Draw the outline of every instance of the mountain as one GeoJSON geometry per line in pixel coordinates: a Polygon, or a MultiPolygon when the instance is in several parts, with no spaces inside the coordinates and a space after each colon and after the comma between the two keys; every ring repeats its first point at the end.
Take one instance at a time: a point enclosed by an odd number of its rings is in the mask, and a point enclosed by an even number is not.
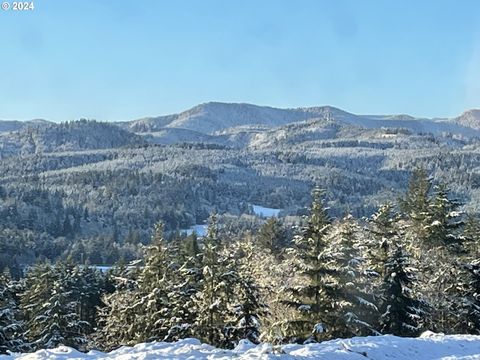
{"type": "Polygon", "coordinates": [[[105,123],[100,123],[95,121],[79,120],[81,121],[68,122],[59,124],[51,123],[46,124],[41,123],[42,126],[25,126],[16,131],[0,134],[0,157],[10,156],[18,154],[27,154],[72,151],[115,148],[133,145],[141,145],[145,144],[144,139],[113,124],[105,123]]]}
{"type": "Polygon", "coordinates": [[[453,119],[454,122],[463,126],[464,126],[478,130],[480,130],[480,109],[472,109],[470,110],[464,112],[464,113],[457,117],[453,119]]]}
{"type": "Polygon", "coordinates": [[[130,261],[138,255],[127,240],[117,254],[104,248],[89,247],[84,257],[76,247],[86,239],[94,239],[101,245],[114,238],[148,242],[153,224],[161,219],[168,232],[203,224],[213,210],[226,217],[246,216],[245,221],[249,222],[255,206],[280,210],[282,214],[296,218],[306,213],[312,187],[317,186],[327,189],[326,202],[332,217],[344,216],[346,210],[358,217],[369,216],[382,204],[402,196],[413,168],[425,167],[436,181],[448,184],[457,199],[465,203],[464,210],[477,212],[480,207],[480,183],[479,130],[453,119],[420,119],[405,115],[357,115],[329,106],[288,109],[277,109],[245,104],[208,103],[179,114],[122,123],[103,123],[83,120],[58,124],[53,123],[25,126],[15,131],[0,131],[0,229],[11,229],[13,243],[23,242],[28,250],[30,238],[38,240],[36,247],[18,254],[25,264],[39,256],[53,258],[56,254],[76,251],[78,261],[94,263],[111,263],[122,257],[130,261]],[[209,125],[209,131],[192,129],[204,122],[209,125]],[[57,244],[53,251],[49,244],[57,244]],[[23,229],[30,231],[27,238],[23,229]]]}
{"type": "MultiPolygon", "coordinates": [[[[432,119],[416,118],[406,114],[394,115],[358,115],[330,106],[311,107],[291,109],[284,109],[240,103],[227,103],[211,102],[196,106],[191,109],[177,114],[155,117],[145,118],[117,124],[123,128],[136,133],[150,133],[172,128],[188,130],[208,135],[216,135],[225,133],[228,129],[243,127],[245,135],[249,132],[248,126],[260,126],[272,128],[294,123],[311,120],[333,120],[343,123],[370,129],[389,128],[400,128],[407,129],[416,133],[431,133],[437,135],[453,134],[468,137],[480,137],[480,122],[470,120],[473,118],[478,119],[478,115],[468,112],[460,117],[465,120],[451,119],[432,119]]],[[[162,133],[162,143],[173,143],[178,133],[174,133],[171,139],[166,138],[167,133],[162,133]]]]}
{"type": "Polygon", "coordinates": [[[308,115],[299,110],[291,109],[280,109],[249,104],[209,102],[194,107],[188,110],[178,114],[135,120],[126,124],[131,131],[140,132],[149,132],[158,130],[165,127],[170,128],[181,128],[209,134],[228,128],[244,125],[258,125],[277,126],[293,122],[307,119],[308,115]]]}
{"type": "Polygon", "coordinates": [[[213,143],[217,142],[216,136],[211,136],[206,134],[191,130],[179,128],[161,128],[156,131],[148,132],[146,135],[144,132],[144,138],[148,143],[155,144],[162,144],[166,145],[178,143],[201,143],[199,142],[213,143]]]}
{"type": "Polygon", "coordinates": [[[27,121],[9,120],[0,120],[0,133],[2,132],[6,132],[17,131],[29,126],[31,127],[46,126],[53,123],[46,120],[40,119],[36,119],[27,121]]]}

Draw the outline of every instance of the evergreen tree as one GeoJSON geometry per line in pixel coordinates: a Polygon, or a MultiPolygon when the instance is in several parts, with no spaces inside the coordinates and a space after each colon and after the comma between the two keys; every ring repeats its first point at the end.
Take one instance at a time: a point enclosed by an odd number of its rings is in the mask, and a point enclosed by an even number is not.
{"type": "Polygon", "coordinates": [[[137,341],[138,335],[141,331],[140,327],[143,325],[136,321],[140,296],[137,279],[138,275],[138,268],[130,268],[121,263],[114,268],[110,275],[111,279],[108,281],[113,284],[115,291],[103,294],[102,299],[102,305],[99,309],[97,317],[99,325],[98,329],[94,335],[94,340],[96,347],[105,350],[111,350],[121,345],[134,345],[142,340],[137,341]]]}
{"type": "Polygon", "coordinates": [[[120,345],[157,340],[163,340],[168,333],[167,320],[169,316],[169,280],[171,265],[169,250],[163,235],[163,224],[157,223],[154,228],[151,245],[146,248],[143,267],[139,271],[131,286],[118,290],[113,294],[104,296],[103,300],[106,306],[101,312],[100,316],[103,327],[101,336],[97,338],[97,342],[103,342],[103,347],[110,348],[120,345]]]}
{"type": "Polygon", "coordinates": [[[406,194],[404,199],[400,199],[400,208],[407,216],[412,223],[412,230],[415,234],[415,238],[419,243],[413,245],[416,247],[423,245],[425,241],[430,237],[426,227],[428,223],[430,215],[430,199],[429,197],[432,185],[432,180],[428,175],[426,170],[422,168],[417,168],[412,172],[406,194]]]}
{"type": "Polygon", "coordinates": [[[427,246],[422,249],[423,258],[421,262],[422,270],[422,284],[426,298],[434,311],[431,312],[429,328],[435,331],[444,332],[449,332],[455,317],[453,310],[454,304],[457,300],[457,295],[450,290],[458,280],[460,270],[452,255],[459,256],[464,256],[467,250],[462,232],[463,224],[462,214],[459,210],[460,203],[450,198],[448,189],[443,183],[434,187],[433,199],[430,204],[428,222],[424,227],[428,232],[428,237],[425,242],[427,246]]]}
{"type": "Polygon", "coordinates": [[[412,289],[415,284],[416,280],[413,269],[411,268],[408,254],[400,247],[391,250],[385,265],[385,272],[382,289],[384,297],[384,302],[382,306],[380,322],[381,326],[380,332],[400,336],[417,336],[420,332],[424,318],[424,304],[416,298],[412,289]]]}
{"type": "Polygon", "coordinates": [[[200,287],[203,276],[201,270],[201,254],[196,235],[194,234],[178,242],[174,241],[171,244],[171,252],[175,257],[176,261],[175,270],[175,278],[172,282],[172,288],[169,295],[170,316],[168,320],[168,333],[164,340],[169,341],[173,341],[187,337],[192,336],[193,326],[196,320],[195,299],[200,287]]]}
{"type": "Polygon", "coordinates": [[[326,240],[327,233],[330,227],[330,221],[323,203],[323,191],[317,188],[312,193],[311,213],[302,234],[294,237],[294,246],[289,252],[289,262],[293,272],[297,274],[296,281],[285,289],[287,297],[283,302],[288,306],[296,310],[295,317],[288,319],[283,319],[279,325],[288,336],[298,341],[313,340],[318,341],[323,338],[327,324],[332,324],[331,311],[331,300],[336,295],[327,280],[330,272],[326,267],[325,249],[327,245],[326,240]]]}
{"type": "Polygon", "coordinates": [[[276,256],[280,256],[281,251],[285,246],[287,242],[286,239],[286,233],[279,219],[271,217],[263,224],[258,233],[257,238],[258,244],[269,251],[276,256]]]}
{"type": "Polygon", "coordinates": [[[396,215],[391,204],[385,204],[369,219],[367,228],[369,235],[367,238],[367,252],[368,270],[373,273],[370,273],[373,278],[381,278],[384,276],[385,268],[385,264],[389,254],[389,250],[397,245],[398,242],[399,228],[396,215]]]}
{"type": "Polygon", "coordinates": [[[463,333],[480,335],[480,263],[478,259],[477,260],[463,266],[460,278],[458,279],[454,289],[455,293],[457,296],[456,300],[453,304],[453,312],[455,315],[455,321],[453,327],[455,333],[463,333]]]}
{"type": "Polygon", "coordinates": [[[460,232],[464,224],[459,208],[462,204],[457,201],[449,198],[449,191],[445,184],[441,184],[434,187],[434,196],[433,201],[430,205],[429,214],[430,212],[429,220],[430,224],[425,227],[429,230],[429,244],[439,248],[445,248],[456,253],[461,253],[465,251],[464,244],[464,238],[460,232]]]}
{"type": "Polygon", "coordinates": [[[64,263],[60,262],[53,266],[46,264],[38,265],[28,272],[25,282],[25,290],[21,296],[21,307],[27,322],[26,324],[27,330],[26,335],[36,348],[52,348],[62,344],[79,349],[83,349],[87,343],[87,335],[91,330],[90,323],[81,320],[77,311],[79,307],[79,301],[75,295],[78,284],[74,276],[75,266],[69,262],[64,263]]]}
{"type": "Polygon", "coordinates": [[[374,294],[368,292],[368,286],[369,278],[365,276],[363,246],[364,241],[361,237],[361,230],[354,219],[349,215],[334,225],[328,237],[327,246],[324,255],[328,277],[326,281],[332,294],[330,298],[326,299],[333,317],[330,324],[330,332],[332,337],[345,337],[377,334],[375,327],[379,314],[374,294]]]}
{"type": "MultiPolygon", "coordinates": [[[[234,321],[236,324],[236,339],[247,339],[254,343],[258,344],[260,340],[262,318],[267,314],[267,307],[264,301],[260,285],[255,278],[255,266],[254,262],[259,258],[255,254],[263,248],[253,243],[251,238],[247,238],[231,247],[231,254],[232,262],[236,262],[236,267],[238,274],[238,281],[235,292],[237,302],[234,307],[235,313],[234,321]]],[[[266,277],[266,274],[261,275],[266,277]]]]}
{"type": "Polygon", "coordinates": [[[466,248],[468,253],[471,258],[475,259],[480,258],[480,220],[478,216],[472,214],[468,214],[465,221],[464,229],[463,234],[466,248]]]}
{"type": "Polygon", "coordinates": [[[11,280],[6,274],[0,274],[0,354],[5,354],[9,351],[13,352],[22,350],[25,346],[22,336],[23,329],[22,324],[19,318],[20,317],[17,300],[13,289],[11,280]]]}
{"type": "Polygon", "coordinates": [[[229,347],[233,345],[232,340],[234,324],[228,321],[233,317],[232,302],[235,298],[233,293],[238,276],[235,270],[231,268],[224,255],[221,241],[218,235],[216,216],[212,214],[204,242],[202,252],[202,271],[201,290],[196,294],[195,301],[195,306],[196,316],[194,335],[204,341],[217,346],[229,347]]]}

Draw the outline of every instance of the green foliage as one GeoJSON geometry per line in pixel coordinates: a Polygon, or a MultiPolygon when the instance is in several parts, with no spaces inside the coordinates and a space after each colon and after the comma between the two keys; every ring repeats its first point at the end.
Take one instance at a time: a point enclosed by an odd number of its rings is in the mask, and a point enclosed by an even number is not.
{"type": "Polygon", "coordinates": [[[88,341],[87,336],[93,329],[92,325],[95,321],[95,306],[99,304],[100,293],[104,291],[100,278],[100,274],[87,270],[81,269],[70,262],[60,262],[52,266],[46,263],[36,265],[27,273],[24,286],[25,290],[20,294],[21,300],[21,307],[26,323],[26,336],[36,348],[52,348],[61,344],[82,349],[86,347],[88,341]]]}
{"type": "MultiPolygon", "coordinates": [[[[256,343],[267,340],[276,343],[321,341],[332,338],[387,333],[403,336],[415,336],[424,329],[446,332],[479,333],[480,323],[478,245],[478,217],[471,215],[465,221],[458,202],[452,199],[452,193],[446,186],[434,184],[423,169],[415,170],[399,211],[395,204],[383,205],[369,219],[356,219],[351,215],[331,220],[323,191],[314,188],[309,215],[290,243],[287,228],[288,220],[269,219],[263,223],[244,220],[240,226],[218,224],[217,215],[212,215],[206,237],[165,235],[163,223],[154,224],[150,245],[144,246],[137,230],[130,229],[124,237],[121,233],[121,224],[114,223],[108,236],[76,243],[71,249],[71,259],[53,264],[42,262],[29,269],[19,288],[15,281],[0,276],[0,350],[53,347],[62,344],[84,350],[94,347],[105,349],[147,341],[173,341],[187,337],[196,337],[212,345],[231,348],[243,337],[256,343]],[[73,261],[84,263],[95,256],[101,260],[118,258],[125,259],[105,275],[90,267],[75,265],[73,261]],[[124,251],[127,247],[143,254],[132,263],[124,251]]],[[[0,233],[1,249],[16,250],[8,240],[11,234],[23,236],[18,248],[25,252],[34,241],[31,229],[13,231],[7,230],[0,233]]],[[[60,227],[74,235],[78,216],[73,206],[58,216],[60,227]]],[[[0,257],[2,264],[14,272],[20,273],[17,259],[24,255],[17,249],[16,260],[0,257]]],[[[62,244],[52,243],[42,253],[54,253],[62,244]]],[[[89,211],[82,221],[93,218],[95,212],[89,211]]],[[[74,241],[61,236],[62,242],[74,241]]]]}
{"type": "Polygon", "coordinates": [[[18,307],[18,300],[16,296],[14,287],[8,275],[4,274],[0,274],[0,354],[5,354],[9,351],[12,352],[25,350],[26,348],[23,337],[23,329],[20,317],[20,313],[18,307]]]}
{"type": "Polygon", "coordinates": [[[417,336],[420,332],[426,316],[425,311],[425,304],[416,298],[417,294],[413,290],[416,280],[414,273],[414,269],[411,268],[408,254],[401,247],[397,247],[390,250],[388,257],[384,263],[385,270],[382,285],[383,305],[381,310],[380,329],[382,333],[400,336],[417,336]]]}

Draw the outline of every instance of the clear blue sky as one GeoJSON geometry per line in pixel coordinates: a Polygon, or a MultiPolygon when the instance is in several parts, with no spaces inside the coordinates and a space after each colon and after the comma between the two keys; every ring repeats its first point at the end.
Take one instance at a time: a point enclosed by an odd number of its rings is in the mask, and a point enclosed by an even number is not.
{"type": "Polygon", "coordinates": [[[122,120],[177,112],[206,101],[244,102],[282,107],[333,105],[355,113],[407,113],[420,116],[454,116],[469,108],[480,108],[480,1],[474,0],[378,0],[330,1],[286,0],[187,0],[34,0],[35,11],[22,13],[0,10],[1,49],[0,54],[0,119],[19,119],[44,118],[59,121],[84,117],[102,120],[122,120]]]}

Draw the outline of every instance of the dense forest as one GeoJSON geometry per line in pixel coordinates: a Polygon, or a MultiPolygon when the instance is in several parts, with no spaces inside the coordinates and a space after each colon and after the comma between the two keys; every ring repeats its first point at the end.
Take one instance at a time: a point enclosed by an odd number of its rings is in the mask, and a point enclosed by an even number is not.
{"type": "MultiPolygon", "coordinates": [[[[288,224],[299,223],[308,210],[311,189],[316,185],[327,190],[323,199],[332,217],[339,218],[347,212],[359,219],[372,216],[381,204],[397,199],[407,185],[409,174],[417,167],[425,167],[436,182],[447,183],[454,197],[462,201],[461,211],[479,213],[480,191],[478,138],[457,133],[420,133],[406,128],[362,127],[356,124],[362,119],[355,117],[347,122],[340,121],[349,115],[328,112],[324,117],[274,127],[246,126],[224,129],[201,142],[158,143],[158,131],[137,134],[130,131],[130,127],[84,120],[55,124],[29,124],[17,131],[0,131],[0,269],[8,267],[16,280],[24,268],[44,259],[53,262],[71,257],[76,264],[111,265],[123,258],[126,262],[141,258],[143,246],[150,242],[154,223],[163,222],[167,240],[191,226],[206,224],[210,214],[216,212],[221,225],[235,217],[240,217],[241,229],[256,221],[252,206],[262,206],[281,210],[280,216],[287,219],[288,224]]],[[[387,120],[378,123],[398,126],[403,124],[403,120],[387,120]]],[[[239,112],[248,120],[250,112],[239,112]]]]}
{"type": "Polygon", "coordinates": [[[236,227],[219,222],[215,213],[210,216],[206,237],[170,235],[167,239],[163,223],[155,224],[150,244],[138,246],[141,257],[134,262],[120,261],[105,274],[87,265],[78,265],[72,256],[53,263],[44,261],[30,267],[19,277],[6,266],[0,279],[0,351],[30,351],[64,344],[83,351],[94,348],[107,350],[146,341],[173,341],[187,337],[195,337],[220,347],[231,348],[241,339],[246,338],[255,343],[267,341],[275,344],[317,342],[329,339],[366,335],[393,334],[401,336],[415,336],[428,329],[436,332],[480,334],[480,273],[479,250],[480,223],[477,215],[461,212],[461,203],[444,183],[433,180],[425,169],[418,168],[413,171],[402,197],[391,199],[367,217],[355,217],[346,212],[340,216],[326,206],[325,191],[314,188],[309,213],[293,225],[279,218],[270,218],[251,228],[236,227]]]}

